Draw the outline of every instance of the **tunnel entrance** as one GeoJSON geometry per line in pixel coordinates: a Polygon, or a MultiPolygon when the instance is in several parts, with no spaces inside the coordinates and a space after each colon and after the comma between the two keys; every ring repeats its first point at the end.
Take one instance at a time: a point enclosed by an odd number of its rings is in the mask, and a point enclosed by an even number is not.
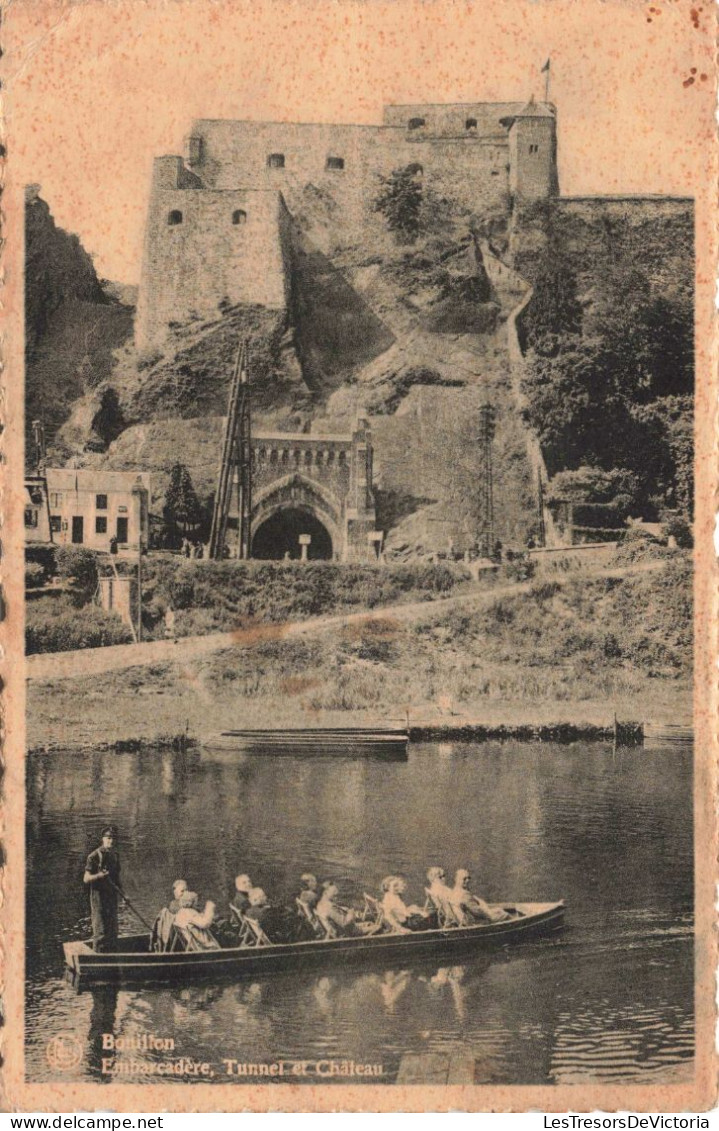
{"type": "Polygon", "coordinates": [[[333,556],[332,538],[324,526],[309,510],[297,508],[286,508],[276,512],[259,526],[255,533],[252,543],[252,558],[264,560],[281,560],[287,557],[297,561],[301,557],[300,535],[309,535],[311,540],[307,550],[307,557],[311,560],[331,560],[333,556]]]}

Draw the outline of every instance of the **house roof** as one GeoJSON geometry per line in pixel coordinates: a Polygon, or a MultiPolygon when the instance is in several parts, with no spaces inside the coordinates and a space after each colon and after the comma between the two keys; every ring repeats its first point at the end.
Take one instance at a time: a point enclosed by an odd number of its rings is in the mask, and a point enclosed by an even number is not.
{"type": "Polygon", "coordinates": [[[539,118],[555,119],[555,108],[549,103],[539,103],[535,101],[534,96],[532,96],[529,101],[517,112],[501,119],[501,124],[509,128],[517,119],[539,118]]]}
{"type": "Polygon", "coordinates": [[[130,492],[139,482],[149,493],[151,477],[149,473],[135,470],[123,471],[112,471],[90,468],[48,468],[46,470],[48,490],[56,491],[60,490],[105,493],[130,492]]]}

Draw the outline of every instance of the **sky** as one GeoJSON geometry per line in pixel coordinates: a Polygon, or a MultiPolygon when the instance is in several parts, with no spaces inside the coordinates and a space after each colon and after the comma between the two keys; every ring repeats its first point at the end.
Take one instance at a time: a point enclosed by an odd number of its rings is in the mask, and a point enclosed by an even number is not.
{"type": "Polygon", "coordinates": [[[143,230],[153,155],[182,152],[182,141],[196,117],[379,123],[384,102],[517,101],[544,94],[543,65],[551,57],[551,99],[557,107],[561,194],[654,193],[693,195],[713,156],[712,0],[474,0],[73,0],[10,0],[4,22],[7,144],[13,182],[39,183],[57,223],[79,235],[102,277],[133,283],[139,282],[143,230]]]}

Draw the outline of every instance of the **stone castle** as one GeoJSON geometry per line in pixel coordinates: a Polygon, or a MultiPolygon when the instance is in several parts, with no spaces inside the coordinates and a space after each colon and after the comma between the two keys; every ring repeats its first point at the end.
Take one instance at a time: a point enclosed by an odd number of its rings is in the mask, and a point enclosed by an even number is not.
{"type": "Polygon", "coordinates": [[[256,304],[282,312],[291,302],[293,216],[313,204],[320,209],[331,235],[333,212],[345,236],[378,221],[370,209],[383,177],[410,165],[430,189],[476,214],[510,213],[515,201],[531,202],[557,196],[556,112],[551,104],[529,102],[386,106],[381,126],[281,123],[205,119],[194,122],[184,156],[162,156],[154,162],[136,326],[137,347],[147,351],[162,345],[171,323],[217,317],[219,304],[256,304]]]}

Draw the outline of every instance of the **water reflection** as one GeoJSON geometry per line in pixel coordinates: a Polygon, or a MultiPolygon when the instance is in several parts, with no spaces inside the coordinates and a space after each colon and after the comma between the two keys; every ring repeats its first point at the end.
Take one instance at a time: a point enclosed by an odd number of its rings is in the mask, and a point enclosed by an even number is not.
{"type": "Polygon", "coordinates": [[[95,988],[92,992],[92,1005],[88,1038],[88,1069],[91,1074],[102,1078],[101,1069],[102,1058],[108,1056],[107,1051],[103,1047],[103,1042],[106,1034],[115,1034],[118,991],[116,986],[103,986],[95,988]]]}
{"type": "MultiPolygon", "coordinates": [[[[224,1056],[255,1062],[317,1056],[383,1063],[387,1080],[394,1079],[404,1053],[459,1052],[474,1059],[476,1083],[550,1083],[602,1078],[641,1081],[667,1069],[688,1071],[693,1053],[691,763],[684,751],[615,752],[603,745],[507,745],[412,747],[408,763],[383,763],[359,759],[265,758],[200,752],[32,756],[28,762],[27,1061],[31,1080],[55,1080],[43,1052],[51,1034],[69,1029],[87,1033],[87,1055],[80,1074],[101,1079],[103,1033],[121,1037],[150,1032],[176,1038],[178,1054],[220,1065],[224,1056]],[[103,821],[120,825],[124,884],[142,914],[151,920],[179,875],[223,910],[237,872],[246,869],[279,903],[292,903],[302,871],[335,878],[348,895],[376,891],[382,876],[399,870],[408,876],[410,901],[420,901],[427,864],[467,867],[488,899],[567,899],[569,924],[562,936],[475,957],[451,967],[412,960],[394,968],[330,969],[220,985],[71,992],[62,976],[61,942],[87,934],[87,896],[81,884],[82,866],[103,821]]],[[[120,928],[134,932],[137,924],[124,908],[120,928]]],[[[151,1050],[136,1055],[151,1061],[163,1055],[151,1050]]]]}

